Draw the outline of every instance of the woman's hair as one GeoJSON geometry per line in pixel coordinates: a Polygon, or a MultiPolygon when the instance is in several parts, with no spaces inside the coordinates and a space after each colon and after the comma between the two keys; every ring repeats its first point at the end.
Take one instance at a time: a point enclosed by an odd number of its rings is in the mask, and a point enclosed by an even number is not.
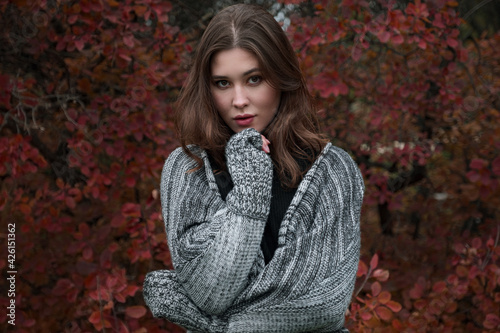
{"type": "Polygon", "coordinates": [[[302,170],[295,158],[308,160],[310,165],[317,158],[327,141],[319,132],[319,126],[314,107],[298,62],[297,57],[285,33],[272,15],[262,8],[250,5],[239,4],[228,7],[221,11],[211,20],[198,45],[188,77],[178,99],[175,123],[183,150],[198,162],[196,170],[202,167],[203,161],[188,150],[187,144],[195,144],[206,150],[222,170],[226,170],[224,147],[233,133],[220,116],[215,106],[211,91],[211,59],[217,52],[236,48],[241,48],[255,55],[258,60],[262,75],[268,84],[281,92],[280,103],[275,117],[262,133],[271,141],[270,155],[284,186],[296,187],[308,169],[302,170]]]}

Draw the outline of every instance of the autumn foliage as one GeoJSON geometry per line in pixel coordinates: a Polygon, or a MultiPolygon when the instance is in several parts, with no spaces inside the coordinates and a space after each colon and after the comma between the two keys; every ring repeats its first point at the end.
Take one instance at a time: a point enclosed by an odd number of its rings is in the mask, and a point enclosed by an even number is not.
{"type": "MultiPolygon", "coordinates": [[[[19,332],[183,332],[180,328],[163,320],[154,319],[144,303],[141,290],[145,274],[152,269],[171,268],[160,211],[158,183],[164,160],[177,145],[172,124],[172,107],[185,76],[187,59],[196,45],[200,29],[183,29],[169,22],[175,7],[166,0],[128,0],[41,1],[0,0],[0,213],[2,242],[0,268],[7,272],[6,224],[16,225],[16,327],[9,326],[4,311],[0,311],[0,327],[19,332]]],[[[353,301],[346,317],[346,326],[353,332],[500,332],[500,50],[500,33],[466,36],[458,2],[442,0],[425,1],[298,0],[282,2],[297,5],[287,30],[319,108],[322,127],[335,144],[349,151],[363,172],[366,188],[362,219],[362,254],[353,301]]],[[[10,300],[2,291],[0,305],[4,309],[10,300]]]]}

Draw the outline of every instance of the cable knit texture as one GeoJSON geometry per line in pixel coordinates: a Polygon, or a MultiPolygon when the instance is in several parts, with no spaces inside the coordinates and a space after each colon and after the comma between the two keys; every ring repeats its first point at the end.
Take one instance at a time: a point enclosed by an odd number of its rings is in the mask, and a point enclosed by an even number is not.
{"type": "Polygon", "coordinates": [[[188,148],[203,159],[204,167],[194,172],[186,173],[197,164],[178,147],[168,158],[162,171],[161,190],[162,209],[171,256],[175,270],[161,270],[148,273],[145,279],[143,291],[145,300],[155,317],[163,317],[193,332],[285,333],[300,332],[348,332],[343,328],[345,312],[350,302],[358,266],[360,243],[359,219],[364,189],[364,183],[358,167],[345,151],[328,143],[301,182],[283,219],[279,232],[278,247],[272,259],[266,266],[260,246],[270,204],[272,179],[272,161],[262,150],[262,140],[259,133],[253,129],[247,129],[231,137],[226,148],[227,165],[234,184],[225,201],[221,198],[206,152],[195,145],[188,148]]]}

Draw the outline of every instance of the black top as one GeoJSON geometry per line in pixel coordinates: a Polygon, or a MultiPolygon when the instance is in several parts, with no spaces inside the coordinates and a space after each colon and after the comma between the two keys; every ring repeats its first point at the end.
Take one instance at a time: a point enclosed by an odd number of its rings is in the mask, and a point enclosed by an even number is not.
{"type": "MultiPolygon", "coordinates": [[[[279,232],[280,226],[286,212],[296,192],[297,188],[288,189],[283,187],[276,169],[273,169],[272,195],[269,214],[262,239],[261,246],[266,264],[271,260],[277,248],[279,232]]],[[[216,182],[222,199],[225,200],[227,195],[234,186],[229,173],[225,171],[215,171],[220,169],[213,159],[209,155],[209,160],[213,169],[216,182]]],[[[297,160],[302,170],[304,170],[308,165],[308,160],[297,160]]]]}

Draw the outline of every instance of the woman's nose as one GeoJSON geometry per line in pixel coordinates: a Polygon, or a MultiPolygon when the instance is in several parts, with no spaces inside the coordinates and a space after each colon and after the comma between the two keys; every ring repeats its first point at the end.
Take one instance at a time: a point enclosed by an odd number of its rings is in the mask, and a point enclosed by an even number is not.
{"type": "Polygon", "coordinates": [[[245,87],[237,86],[234,88],[233,105],[234,107],[238,108],[242,108],[248,105],[249,101],[248,98],[247,93],[244,88],[245,87]]]}

